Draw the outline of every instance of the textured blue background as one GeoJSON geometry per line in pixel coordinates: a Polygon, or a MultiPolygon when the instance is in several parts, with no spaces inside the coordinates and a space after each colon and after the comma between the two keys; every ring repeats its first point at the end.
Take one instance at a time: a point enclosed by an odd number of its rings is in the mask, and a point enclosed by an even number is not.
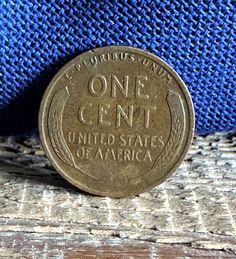
{"type": "Polygon", "coordinates": [[[0,131],[8,133],[37,127],[37,118],[40,100],[47,85],[55,73],[68,61],[79,54],[89,49],[101,46],[112,45],[127,45],[145,49],[161,57],[177,71],[186,83],[193,98],[196,114],[196,133],[206,133],[236,128],[236,92],[235,88],[236,76],[235,70],[236,22],[236,2],[224,0],[206,1],[174,1],[170,0],[152,1],[61,1],[6,0],[1,2],[1,57],[0,116],[0,131]]]}

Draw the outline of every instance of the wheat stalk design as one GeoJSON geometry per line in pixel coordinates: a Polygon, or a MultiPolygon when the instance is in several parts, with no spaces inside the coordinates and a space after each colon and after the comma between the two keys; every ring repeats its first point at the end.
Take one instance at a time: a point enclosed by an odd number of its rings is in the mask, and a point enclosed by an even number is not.
{"type": "Polygon", "coordinates": [[[49,110],[48,123],[48,129],[49,135],[53,149],[58,157],[65,163],[68,165],[77,169],[82,173],[87,175],[95,179],[97,179],[96,177],[90,174],[83,169],[79,166],[77,165],[71,152],[65,140],[63,133],[62,126],[62,122],[63,118],[62,118],[65,105],[69,96],[68,86],[64,88],[62,88],[55,92],[52,98],[49,110]]]}
{"type": "Polygon", "coordinates": [[[184,109],[182,101],[179,95],[172,91],[168,91],[167,98],[167,104],[168,104],[171,116],[171,131],[166,145],[161,153],[157,158],[154,163],[152,167],[153,169],[154,167],[158,168],[162,167],[168,164],[171,160],[173,156],[173,154],[177,153],[177,152],[179,148],[179,142],[181,142],[184,135],[185,126],[185,122],[180,119],[181,118],[185,118],[184,113],[184,109]],[[175,111],[176,107],[174,106],[179,106],[180,115],[175,111]]]}

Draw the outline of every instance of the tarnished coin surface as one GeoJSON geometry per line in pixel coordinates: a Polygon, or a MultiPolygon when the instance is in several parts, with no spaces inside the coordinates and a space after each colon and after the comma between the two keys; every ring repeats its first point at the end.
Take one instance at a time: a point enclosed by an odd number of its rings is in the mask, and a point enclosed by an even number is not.
{"type": "Polygon", "coordinates": [[[186,154],[192,139],[194,128],[194,114],[192,102],[186,86],[174,70],[162,60],[154,55],[142,50],[130,47],[117,46],[99,48],[83,53],[68,63],[58,72],[49,85],[44,95],[41,105],[39,119],[40,136],[47,155],[58,172],[71,183],[82,190],[98,195],[114,197],[122,197],[137,194],[148,190],[164,181],[179,165],[186,154]]]}

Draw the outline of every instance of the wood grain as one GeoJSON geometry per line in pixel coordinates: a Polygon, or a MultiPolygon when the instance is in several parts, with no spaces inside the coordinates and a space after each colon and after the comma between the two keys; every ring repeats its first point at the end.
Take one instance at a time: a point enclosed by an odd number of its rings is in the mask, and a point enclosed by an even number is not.
{"type": "Polygon", "coordinates": [[[236,150],[236,137],[234,133],[210,135],[206,137],[199,136],[195,140],[185,160],[177,171],[165,182],[150,192],[128,198],[118,199],[103,198],[86,194],[74,188],[56,173],[45,156],[37,137],[24,138],[20,137],[0,137],[0,258],[163,258],[186,257],[224,257],[233,258],[236,253],[236,150]]]}

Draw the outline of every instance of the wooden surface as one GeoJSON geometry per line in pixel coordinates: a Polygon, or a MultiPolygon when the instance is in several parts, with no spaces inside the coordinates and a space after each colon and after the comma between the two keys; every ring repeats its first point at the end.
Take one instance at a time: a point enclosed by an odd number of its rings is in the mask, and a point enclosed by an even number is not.
{"type": "Polygon", "coordinates": [[[150,192],[124,199],[114,199],[97,197],[81,192],[73,187],[55,172],[44,155],[37,137],[27,138],[0,137],[0,258],[187,258],[191,257],[224,258],[234,258],[236,253],[236,134],[227,134],[210,135],[206,137],[197,137],[181,167],[167,181],[150,192]]]}

